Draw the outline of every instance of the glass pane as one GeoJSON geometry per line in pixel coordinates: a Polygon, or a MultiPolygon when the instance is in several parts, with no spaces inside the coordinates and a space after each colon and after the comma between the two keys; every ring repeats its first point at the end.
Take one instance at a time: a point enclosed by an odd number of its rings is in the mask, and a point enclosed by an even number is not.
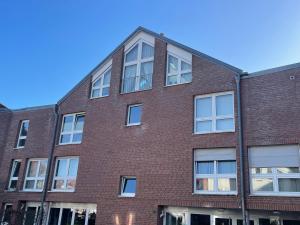
{"type": "Polygon", "coordinates": [[[71,180],[67,180],[67,189],[75,189],[76,181],[75,179],[69,179],[71,180]]]}
{"type": "Polygon", "coordinates": [[[182,215],[175,214],[173,215],[170,213],[166,213],[166,225],[180,225],[184,224],[181,222],[183,222],[182,215]]]}
{"type": "Polygon", "coordinates": [[[234,130],[234,120],[232,119],[217,119],[216,122],[216,130],[219,131],[227,131],[234,130]]]}
{"type": "Polygon", "coordinates": [[[14,161],[13,164],[13,170],[12,177],[18,177],[20,169],[21,162],[19,161],[14,161]]]}
{"type": "Polygon", "coordinates": [[[73,136],[72,142],[75,143],[81,142],[82,140],[82,133],[75,133],[73,136]]]}
{"type": "Polygon", "coordinates": [[[196,190],[205,191],[214,191],[214,180],[211,178],[197,178],[196,181],[196,190]]]}
{"type": "Polygon", "coordinates": [[[212,117],[212,98],[210,97],[206,97],[208,98],[200,98],[196,99],[196,118],[212,117]]]}
{"type": "Polygon", "coordinates": [[[181,74],[180,84],[181,83],[190,83],[192,80],[192,73],[183,73],[185,74],[181,74]]]}
{"type": "Polygon", "coordinates": [[[57,161],[57,165],[56,174],[55,176],[60,177],[65,177],[67,174],[67,159],[60,159],[57,161]]]}
{"type": "Polygon", "coordinates": [[[35,177],[37,172],[38,162],[39,161],[30,161],[29,167],[27,175],[27,177],[35,177]]]}
{"type": "Polygon", "coordinates": [[[69,116],[65,116],[63,120],[63,130],[62,130],[63,132],[67,131],[71,131],[72,129],[73,121],[73,117],[75,116],[71,115],[69,116]]]}
{"type": "Polygon", "coordinates": [[[136,77],[136,73],[137,65],[133,65],[131,66],[126,66],[125,68],[123,86],[123,90],[125,93],[134,91],[135,89],[136,77]]]}
{"type": "Polygon", "coordinates": [[[216,115],[219,116],[229,115],[233,115],[233,95],[231,94],[227,95],[223,95],[219,96],[216,97],[216,115]]]}
{"type": "Polygon", "coordinates": [[[142,45],[142,59],[150,58],[154,56],[154,48],[151,46],[143,42],[142,45]]]}
{"type": "Polygon", "coordinates": [[[273,180],[270,178],[253,178],[252,181],[253,190],[254,192],[265,191],[273,191],[273,180]]]}
{"type": "Polygon", "coordinates": [[[284,168],[277,168],[278,173],[288,174],[289,173],[299,173],[299,168],[297,167],[288,167],[284,168]]]}
{"type": "Polygon", "coordinates": [[[153,62],[151,61],[152,62],[142,63],[141,66],[140,82],[139,86],[140,90],[150,89],[152,86],[152,82],[153,66],[153,62]]]}
{"type": "Polygon", "coordinates": [[[11,180],[10,184],[9,189],[16,189],[17,184],[17,180],[11,180]]]}
{"type": "Polygon", "coordinates": [[[296,220],[283,220],[283,225],[300,225],[300,219],[296,220]]]}
{"type": "Polygon", "coordinates": [[[77,131],[81,131],[83,130],[85,115],[76,115],[75,121],[75,125],[74,130],[77,131]]]}
{"type": "Polygon", "coordinates": [[[109,96],[109,87],[106,87],[102,89],[102,96],[109,96]]]}
{"type": "Polygon", "coordinates": [[[64,185],[64,180],[55,180],[54,183],[54,189],[64,189],[65,188],[64,185]]]}
{"type": "Polygon", "coordinates": [[[205,161],[201,162],[196,162],[196,166],[197,170],[196,173],[199,174],[213,174],[214,172],[214,162],[212,161],[203,162],[205,161]]]}
{"type": "Polygon", "coordinates": [[[100,89],[93,89],[92,92],[92,97],[99,97],[100,95],[100,89]]]}
{"type": "Polygon", "coordinates": [[[170,55],[168,55],[168,73],[177,73],[178,71],[178,59],[170,55]]]}
{"type": "Polygon", "coordinates": [[[125,179],[124,182],[123,193],[135,193],[136,191],[136,179],[134,178],[123,178],[125,179]]]}
{"type": "Polygon", "coordinates": [[[231,225],[232,223],[231,219],[223,218],[216,218],[215,221],[215,225],[231,225]]]}
{"type": "Polygon", "coordinates": [[[37,180],[36,189],[41,189],[39,190],[43,189],[44,184],[44,180],[37,180]]]}
{"type": "Polygon", "coordinates": [[[99,88],[100,86],[101,80],[102,78],[101,77],[99,78],[95,81],[94,80],[93,87],[94,88],[99,88]]]}
{"type": "Polygon", "coordinates": [[[128,52],[125,57],[125,62],[129,62],[138,60],[137,59],[138,51],[138,45],[136,45],[133,49],[128,52]]]}
{"type": "Polygon", "coordinates": [[[39,171],[38,176],[40,177],[44,177],[46,173],[47,165],[47,160],[41,160],[40,163],[39,171]]]}
{"type": "Polygon", "coordinates": [[[25,183],[25,189],[34,189],[34,187],[35,181],[33,180],[27,180],[25,183]]]}
{"type": "Polygon", "coordinates": [[[76,177],[77,175],[78,163],[78,159],[70,159],[69,168],[69,172],[68,176],[71,176],[76,177]]]}
{"type": "Polygon", "coordinates": [[[70,143],[71,139],[71,135],[69,134],[63,134],[65,135],[61,135],[60,143],[63,143],[61,144],[66,143],[70,143]]]}
{"type": "Polygon", "coordinates": [[[60,210],[59,208],[51,208],[50,211],[49,220],[48,225],[58,225],[59,216],[60,210]]]}
{"type": "Polygon", "coordinates": [[[111,69],[107,71],[104,75],[103,85],[109,85],[110,83],[111,73],[111,69]]]}
{"type": "Polygon", "coordinates": [[[5,206],[5,210],[2,220],[2,222],[7,222],[5,223],[10,224],[11,218],[13,212],[12,205],[7,205],[5,206]]]}
{"type": "Polygon", "coordinates": [[[183,61],[181,61],[181,71],[190,70],[191,70],[191,64],[189,64],[183,61]]]}
{"type": "Polygon", "coordinates": [[[173,75],[171,76],[167,76],[167,85],[173,85],[177,84],[177,75],[173,75]]]}
{"type": "Polygon", "coordinates": [[[88,219],[88,225],[95,225],[96,215],[96,210],[89,210],[88,219]]]}
{"type": "Polygon", "coordinates": [[[76,209],[75,212],[74,225],[85,225],[86,214],[86,210],[82,209],[76,209]]]}
{"type": "Polygon", "coordinates": [[[25,224],[23,225],[33,225],[35,224],[35,220],[36,210],[38,208],[34,207],[28,207],[26,211],[25,218],[25,224]]]}
{"type": "Polygon", "coordinates": [[[251,168],[251,173],[254,174],[271,174],[272,172],[272,168],[251,168]]]}
{"type": "Polygon", "coordinates": [[[259,225],[271,225],[270,220],[271,219],[259,219],[259,225]]]}
{"type": "Polygon", "coordinates": [[[300,192],[300,178],[280,178],[278,179],[279,187],[279,191],[282,192],[300,192]]]}
{"type": "Polygon", "coordinates": [[[222,178],[218,179],[218,191],[224,192],[235,191],[236,191],[236,179],[234,178],[222,178]]]}
{"type": "Polygon", "coordinates": [[[61,219],[61,224],[59,225],[71,225],[72,217],[72,213],[73,213],[71,209],[69,208],[63,208],[61,219]]]}
{"type": "Polygon", "coordinates": [[[127,66],[125,67],[125,71],[124,76],[125,74],[125,79],[132,78],[133,78],[137,75],[136,74],[137,65],[130,65],[132,66],[127,66]]]}
{"type": "Polygon", "coordinates": [[[29,127],[29,121],[24,122],[22,123],[21,132],[20,136],[27,136],[27,134],[29,127]]]}
{"type": "Polygon", "coordinates": [[[129,119],[128,124],[140,124],[141,122],[141,114],[142,112],[141,105],[137,105],[139,106],[130,106],[129,109],[129,119]]]}
{"type": "Polygon", "coordinates": [[[235,174],[236,172],[236,161],[218,161],[217,168],[218,166],[218,173],[221,174],[235,174]]]}
{"type": "Polygon", "coordinates": [[[19,139],[18,144],[17,148],[18,147],[24,147],[26,142],[26,139],[19,139]]]}
{"type": "Polygon", "coordinates": [[[211,220],[210,215],[198,214],[191,214],[191,221],[190,225],[211,225],[211,220]]]}
{"type": "MultiPolygon", "coordinates": [[[[238,219],[237,221],[237,225],[243,225],[243,220],[242,219],[238,219]]],[[[250,222],[250,225],[254,225],[254,221],[252,220],[248,221],[250,222]]]]}
{"type": "Polygon", "coordinates": [[[207,132],[211,132],[212,130],[212,121],[210,120],[206,121],[197,121],[196,124],[196,132],[203,133],[207,132]]]}

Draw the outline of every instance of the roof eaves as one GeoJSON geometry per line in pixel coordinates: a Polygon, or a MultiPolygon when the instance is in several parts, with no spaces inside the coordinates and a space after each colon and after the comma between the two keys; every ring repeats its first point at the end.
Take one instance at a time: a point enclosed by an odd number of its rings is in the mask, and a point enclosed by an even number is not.
{"type": "Polygon", "coordinates": [[[46,109],[55,108],[55,104],[50,104],[52,105],[45,105],[39,106],[29,107],[17,109],[10,110],[13,112],[29,111],[38,110],[46,109]]]}

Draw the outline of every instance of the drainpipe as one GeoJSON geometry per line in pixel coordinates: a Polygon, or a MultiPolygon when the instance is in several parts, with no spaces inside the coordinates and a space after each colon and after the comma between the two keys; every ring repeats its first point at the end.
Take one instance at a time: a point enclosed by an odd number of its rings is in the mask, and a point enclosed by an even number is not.
{"type": "Polygon", "coordinates": [[[51,148],[49,152],[48,159],[47,167],[45,177],[44,186],[42,194],[40,211],[39,212],[38,223],[36,224],[41,225],[42,225],[44,212],[44,205],[46,198],[48,187],[49,178],[50,174],[51,167],[55,145],[56,135],[58,124],[58,106],[59,105],[55,104],[54,115],[54,121],[55,125],[52,134],[53,135],[51,141],[52,141],[51,146],[51,148]]]}
{"type": "Polygon", "coordinates": [[[249,225],[248,210],[247,212],[245,201],[245,196],[244,177],[244,164],[243,160],[244,160],[243,154],[244,156],[243,149],[243,128],[242,124],[241,105],[241,91],[240,86],[241,74],[237,74],[235,78],[236,79],[237,97],[238,124],[238,128],[239,132],[238,133],[239,153],[240,157],[239,156],[240,164],[240,184],[241,202],[243,221],[243,225],[249,225]]]}

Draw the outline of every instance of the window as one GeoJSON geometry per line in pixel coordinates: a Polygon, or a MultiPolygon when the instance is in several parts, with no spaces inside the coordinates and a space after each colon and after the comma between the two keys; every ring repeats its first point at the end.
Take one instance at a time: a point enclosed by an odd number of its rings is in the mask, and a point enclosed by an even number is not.
{"type": "Polygon", "coordinates": [[[130,197],[134,197],[136,192],[136,178],[134,177],[122,177],[121,180],[121,196],[130,197]]]}
{"type": "Polygon", "coordinates": [[[152,87],[153,64],[154,58],[154,47],[149,43],[147,43],[141,39],[135,44],[135,45],[126,52],[125,52],[123,73],[122,92],[126,93],[144,90],[151,89],[152,87]]]}
{"type": "Polygon", "coordinates": [[[85,118],[85,114],[81,113],[77,113],[79,114],[68,114],[63,116],[62,126],[61,130],[60,139],[60,144],[77,144],[81,143],[82,139],[84,123],[85,118]]]}
{"type": "Polygon", "coordinates": [[[21,121],[21,122],[18,138],[17,142],[17,146],[15,147],[19,148],[23,148],[25,145],[27,137],[27,135],[29,127],[29,120],[25,120],[21,121]]]}
{"type": "Polygon", "coordinates": [[[195,163],[194,192],[201,194],[237,194],[236,170],[235,149],[200,149],[195,151],[195,155],[194,157],[195,163]]]}
{"type": "Polygon", "coordinates": [[[51,189],[58,191],[74,191],[75,189],[77,175],[79,158],[77,157],[71,157],[69,158],[58,158],[56,161],[55,172],[53,182],[53,188],[51,189]]]}
{"type": "Polygon", "coordinates": [[[221,93],[199,96],[195,97],[195,118],[194,125],[195,133],[200,134],[205,133],[228,132],[232,132],[235,130],[234,121],[234,113],[233,92],[224,92],[226,93],[221,93]]]}
{"type": "Polygon", "coordinates": [[[12,191],[16,190],[17,184],[19,173],[20,170],[21,160],[13,160],[11,168],[10,179],[9,178],[8,190],[12,191]]]}
{"type": "Polygon", "coordinates": [[[191,214],[191,225],[200,225],[198,224],[205,225],[210,225],[211,223],[211,219],[210,215],[195,214],[191,214]]]}
{"type": "Polygon", "coordinates": [[[284,145],[280,146],[275,146],[253,147],[249,148],[249,157],[251,184],[251,190],[252,194],[259,195],[300,195],[300,180],[299,157],[299,147],[296,145],[284,145]]]}
{"type": "Polygon", "coordinates": [[[91,98],[95,98],[100,97],[109,96],[110,87],[111,71],[111,67],[109,67],[104,73],[100,75],[100,77],[93,81],[92,84],[91,94],[91,98]]]}
{"type": "Polygon", "coordinates": [[[128,106],[127,119],[127,126],[140,125],[141,123],[142,109],[142,105],[140,104],[136,104],[138,105],[132,105],[128,106]]]}
{"type": "MultiPolygon", "coordinates": [[[[242,219],[238,219],[237,221],[237,225],[243,225],[243,220],[242,219]]],[[[254,225],[254,220],[249,220],[249,225],[254,225]]]]}
{"type": "Polygon", "coordinates": [[[24,218],[24,224],[22,225],[37,225],[39,212],[40,210],[40,203],[36,202],[30,202],[26,204],[26,206],[24,218]]]}
{"type": "Polygon", "coordinates": [[[232,220],[231,219],[223,218],[215,218],[215,225],[231,225],[232,224],[232,220]]]}
{"type": "Polygon", "coordinates": [[[164,224],[169,225],[183,225],[183,215],[179,215],[175,214],[173,215],[172,213],[166,212],[166,223],[164,224]]]}
{"type": "Polygon", "coordinates": [[[6,224],[10,225],[11,223],[11,219],[13,211],[12,205],[13,204],[8,203],[4,204],[4,210],[2,216],[1,224],[6,224]]]}
{"type": "Polygon", "coordinates": [[[183,61],[185,60],[181,59],[170,53],[168,53],[167,64],[167,72],[166,85],[169,86],[178,84],[189,83],[192,81],[192,69],[191,62],[183,61]]]}
{"type": "Polygon", "coordinates": [[[30,159],[28,162],[28,163],[25,180],[24,185],[24,190],[27,191],[42,191],[44,184],[45,177],[47,166],[47,159],[30,159]]]}

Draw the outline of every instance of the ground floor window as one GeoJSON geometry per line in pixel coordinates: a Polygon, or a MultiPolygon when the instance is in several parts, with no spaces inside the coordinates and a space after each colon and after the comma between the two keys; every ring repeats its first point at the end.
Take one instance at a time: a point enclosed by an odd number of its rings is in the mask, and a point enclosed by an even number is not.
{"type": "Polygon", "coordinates": [[[283,225],[300,225],[300,220],[283,220],[283,225]]]}
{"type": "Polygon", "coordinates": [[[193,214],[192,214],[191,215],[191,225],[210,225],[210,215],[193,214]]]}
{"type": "Polygon", "coordinates": [[[36,225],[39,213],[40,207],[40,203],[28,203],[26,207],[26,209],[24,217],[24,225],[36,225]]]}
{"type": "Polygon", "coordinates": [[[170,213],[167,212],[166,215],[166,225],[183,225],[183,217],[182,215],[178,215],[170,213]]]}
{"type": "Polygon", "coordinates": [[[1,222],[1,224],[6,225],[7,223],[7,225],[11,224],[11,221],[13,209],[12,206],[13,208],[12,204],[8,203],[4,204],[3,208],[3,212],[1,222]]]}
{"type": "MultiPolygon", "coordinates": [[[[243,220],[242,219],[238,219],[237,221],[237,225],[243,225],[243,220]]],[[[254,225],[254,221],[252,220],[250,220],[249,223],[250,225],[254,225]]]]}

